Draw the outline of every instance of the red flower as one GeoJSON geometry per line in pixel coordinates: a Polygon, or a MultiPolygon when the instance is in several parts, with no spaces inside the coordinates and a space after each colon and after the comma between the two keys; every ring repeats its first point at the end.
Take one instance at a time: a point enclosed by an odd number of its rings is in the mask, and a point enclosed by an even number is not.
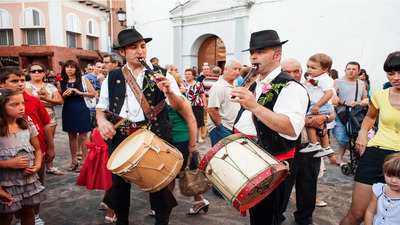
{"type": "Polygon", "coordinates": [[[313,80],[315,79],[311,79],[307,81],[313,85],[313,86],[317,86],[318,82],[318,81],[313,80]]]}

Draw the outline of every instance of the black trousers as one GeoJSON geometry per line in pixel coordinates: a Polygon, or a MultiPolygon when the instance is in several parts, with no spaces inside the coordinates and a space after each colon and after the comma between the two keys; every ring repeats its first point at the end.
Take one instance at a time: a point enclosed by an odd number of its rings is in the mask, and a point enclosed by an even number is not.
{"type": "MultiPolygon", "coordinates": [[[[112,209],[115,210],[118,225],[129,225],[129,212],[130,202],[131,184],[126,182],[124,179],[117,175],[112,174],[112,185],[108,193],[103,200],[104,203],[112,209]]],[[[155,225],[167,225],[169,221],[169,216],[173,208],[178,205],[177,201],[167,187],[166,187],[155,193],[149,193],[151,207],[156,213],[156,220],[155,225]]],[[[109,156],[116,148],[126,137],[122,135],[117,135],[109,145],[109,156]]]]}
{"type": "MultiPolygon", "coordinates": [[[[265,198],[259,203],[253,207],[249,209],[250,215],[250,221],[251,225],[280,225],[280,219],[281,211],[285,190],[286,183],[284,180],[280,185],[265,198]]],[[[290,164],[292,163],[292,159],[285,160],[290,164]]]]}
{"type": "Polygon", "coordinates": [[[299,153],[298,151],[303,148],[301,147],[296,148],[295,156],[292,163],[290,167],[290,172],[289,176],[285,179],[285,192],[282,206],[281,217],[281,223],[286,218],[282,215],[286,210],[288,203],[294,184],[296,188],[296,207],[297,209],[294,213],[295,221],[299,224],[312,224],[312,215],[315,209],[316,196],[317,192],[317,184],[318,176],[320,169],[321,158],[312,158],[315,152],[307,153],[299,153]]]}

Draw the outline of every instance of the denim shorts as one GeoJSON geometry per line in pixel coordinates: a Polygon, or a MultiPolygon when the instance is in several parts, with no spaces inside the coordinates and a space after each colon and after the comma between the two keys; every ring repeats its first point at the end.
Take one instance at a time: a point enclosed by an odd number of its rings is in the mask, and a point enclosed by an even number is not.
{"type": "MultiPolygon", "coordinates": [[[[325,103],[325,104],[320,107],[319,110],[319,115],[329,115],[333,112],[333,108],[332,104],[325,103]]],[[[312,107],[317,103],[315,102],[310,102],[310,106],[307,113],[307,116],[312,114],[311,113],[310,108],[312,107]]]]}
{"type": "Polygon", "coordinates": [[[335,119],[336,124],[334,128],[332,129],[332,133],[336,139],[340,146],[344,146],[349,143],[349,139],[347,130],[346,125],[343,125],[340,121],[339,117],[337,115],[335,119]]]}

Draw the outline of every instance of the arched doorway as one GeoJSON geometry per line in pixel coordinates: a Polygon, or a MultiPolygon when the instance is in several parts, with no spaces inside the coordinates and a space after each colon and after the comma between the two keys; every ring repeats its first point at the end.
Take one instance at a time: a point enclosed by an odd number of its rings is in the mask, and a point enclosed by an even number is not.
{"type": "Polygon", "coordinates": [[[200,73],[203,65],[207,62],[211,67],[212,65],[219,66],[223,71],[226,60],[226,50],[225,45],[222,40],[218,37],[214,35],[215,36],[208,37],[201,45],[198,52],[198,72],[200,73]]]}

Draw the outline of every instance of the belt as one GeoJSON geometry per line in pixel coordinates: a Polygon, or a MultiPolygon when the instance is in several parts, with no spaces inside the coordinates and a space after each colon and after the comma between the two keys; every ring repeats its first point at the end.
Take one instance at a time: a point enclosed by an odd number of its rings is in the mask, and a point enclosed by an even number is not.
{"type": "Polygon", "coordinates": [[[136,123],[129,122],[125,122],[120,125],[116,130],[120,131],[123,135],[131,134],[138,130],[139,129],[147,129],[147,121],[142,121],[138,122],[134,122],[136,123]]]}

